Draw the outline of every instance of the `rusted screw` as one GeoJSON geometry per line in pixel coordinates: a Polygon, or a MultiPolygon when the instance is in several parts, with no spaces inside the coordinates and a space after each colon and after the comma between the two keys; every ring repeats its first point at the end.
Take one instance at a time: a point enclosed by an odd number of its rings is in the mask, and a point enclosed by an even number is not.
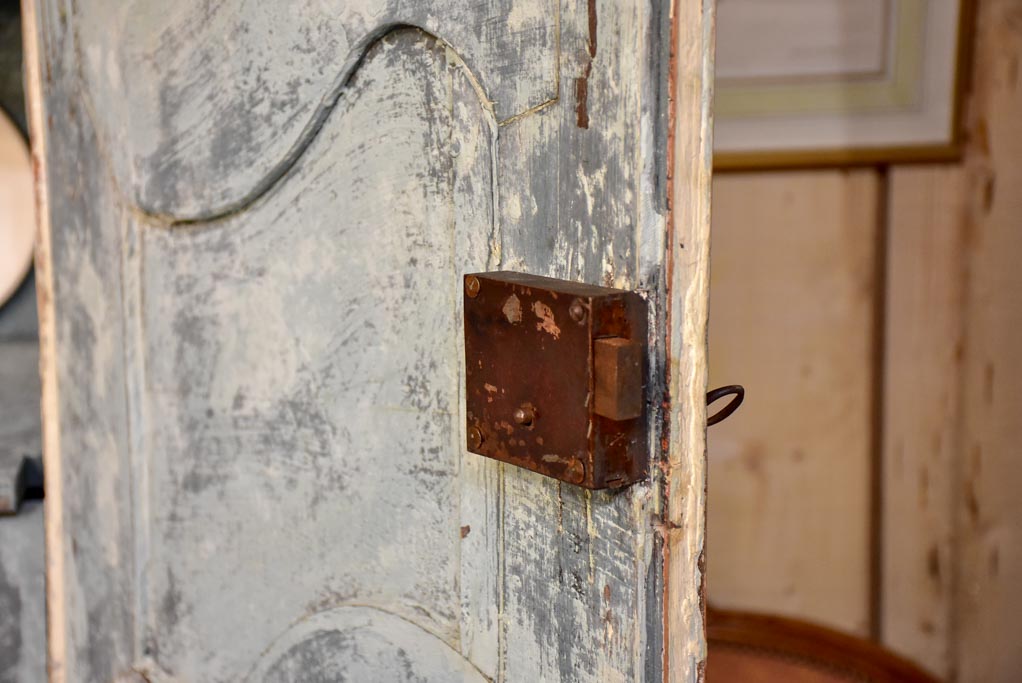
{"type": "Polygon", "coordinates": [[[580,300],[576,299],[569,307],[569,315],[574,321],[580,323],[585,319],[586,311],[580,300]]]}
{"type": "Polygon", "coordinates": [[[469,449],[474,451],[479,449],[483,441],[483,435],[478,427],[473,426],[468,429],[468,443],[469,449]]]}
{"type": "Polygon", "coordinates": [[[565,475],[572,484],[581,484],[585,478],[585,465],[578,457],[572,457],[566,469],[565,475]]]}
{"type": "Polygon", "coordinates": [[[531,426],[535,418],[535,411],[529,406],[522,406],[514,411],[513,418],[516,423],[523,426],[531,426]]]}
{"type": "Polygon", "coordinates": [[[480,290],[480,282],[478,278],[470,275],[466,278],[465,283],[466,294],[471,298],[475,298],[478,294],[480,290]]]}

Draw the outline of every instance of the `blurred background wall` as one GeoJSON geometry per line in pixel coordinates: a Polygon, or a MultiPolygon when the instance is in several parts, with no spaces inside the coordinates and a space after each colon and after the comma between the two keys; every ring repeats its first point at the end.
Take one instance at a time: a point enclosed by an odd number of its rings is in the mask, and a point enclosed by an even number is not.
{"type": "Polygon", "coordinates": [[[970,86],[965,108],[966,148],[960,163],[718,174],[714,182],[710,328],[711,386],[742,382],[749,393],[739,414],[709,431],[708,597],[715,606],[768,611],[806,618],[878,640],[951,681],[1022,681],[1022,640],[1017,622],[1022,606],[1022,128],[1022,1],[976,0],[970,86]]]}
{"type": "MultiPolygon", "coordinates": [[[[14,515],[0,502],[0,683],[37,683],[45,680],[45,635],[43,509],[41,500],[25,500],[14,515]]],[[[30,271],[9,299],[3,283],[0,290],[0,495],[12,491],[25,457],[38,458],[41,454],[38,355],[38,336],[34,276],[30,271]]],[[[0,135],[20,136],[28,141],[23,90],[19,4],[12,0],[0,0],[0,117],[0,135]]],[[[20,177],[15,168],[3,165],[13,160],[1,154],[0,177],[7,184],[20,177]]],[[[12,210],[0,200],[0,211],[7,212],[0,220],[11,220],[12,210]]],[[[0,249],[13,249],[5,240],[0,240],[0,249]]],[[[25,158],[24,174],[31,174],[25,158]]],[[[11,139],[2,140],[10,146],[11,139]]]]}

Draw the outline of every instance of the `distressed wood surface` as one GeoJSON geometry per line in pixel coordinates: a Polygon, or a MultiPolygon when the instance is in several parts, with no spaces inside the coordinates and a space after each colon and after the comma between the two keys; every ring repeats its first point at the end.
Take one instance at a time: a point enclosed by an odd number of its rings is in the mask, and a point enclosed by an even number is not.
{"type": "Polygon", "coordinates": [[[416,26],[453,44],[473,70],[497,121],[505,121],[552,102],[558,97],[559,9],[554,0],[467,2],[460,0],[346,0],[306,0],[281,4],[246,0],[199,6],[136,0],[129,2],[96,2],[78,16],[73,39],[81,52],[82,92],[121,191],[143,210],[182,219],[207,218],[243,207],[280,179],[314,139],[364,57],[367,47],[395,26],[416,26]]]}
{"type": "Polygon", "coordinates": [[[135,672],[153,680],[285,680],[366,675],[360,662],[379,661],[378,680],[696,681],[704,651],[699,595],[702,533],[702,406],[709,155],[708,112],[712,21],[708,4],[688,4],[674,14],[679,105],[674,164],[674,235],[697,247],[689,252],[667,240],[667,56],[672,50],[672,17],[658,3],[570,3],[392,3],[370,13],[358,3],[281,11],[238,2],[213,10],[99,2],[69,10],[44,0],[30,12],[30,94],[45,215],[40,248],[47,470],[58,481],[47,509],[51,680],[109,681],[135,672]],[[661,461],[659,396],[670,387],[670,467],[653,469],[653,480],[619,492],[588,492],[465,452],[460,335],[461,274],[483,269],[508,269],[643,290],[655,311],[650,382],[654,405],[653,460],[661,461]],[[197,29],[219,37],[203,43],[189,33],[197,29]],[[677,266],[665,273],[668,249],[677,266]]]}
{"type": "MultiPolygon", "coordinates": [[[[667,359],[663,447],[667,452],[664,465],[664,511],[656,542],[662,544],[664,593],[662,598],[665,679],[675,681],[704,680],[706,651],[705,631],[706,450],[707,329],[709,306],[710,225],[712,158],[712,104],[715,3],[711,0],[679,0],[673,4],[674,21],[670,44],[669,171],[669,213],[666,249],[666,345],[667,359]]],[[[647,247],[657,249],[657,231],[642,234],[647,247]]]]}
{"type": "Polygon", "coordinates": [[[715,178],[710,373],[712,385],[742,383],[748,394],[740,414],[710,429],[708,457],[712,492],[708,515],[709,598],[722,607],[766,611],[811,619],[848,632],[867,635],[869,622],[870,526],[870,480],[873,391],[872,360],[878,184],[873,170],[726,175],[715,178]]]}
{"type": "Polygon", "coordinates": [[[956,482],[959,490],[954,513],[958,532],[955,630],[952,641],[958,649],[954,675],[961,681],[1014,680],[1022,669],[1022,650],[1019,646],[1017,619],[1022,607],[1022,478],[1022,360],[1022,272],[1017,261],[1022,248],[1022,84],[1022,3],[1017,0],[980,0],[978,10],[972,108],[966,164],[968,173],[967,278],[964,329],[962,444],[956,482]]]}
{"type": "MultiPolygon", "coordinates": [[[[1019,229],[1022,219],[1020,165],[1022,5],[1018,0],[978,0],[965,123],[965,156],[961,164],[890,167],[887,209],[861,228],[863,236],[881,225],[887,233],[883,392],[880,428],[880,544],[874,548],[880,589],[873,606],[879,610],[879,641],[950,681],[1014,681],[1022,668],[1015,621],[1022,605],[1022,560],[1017,550],[1022,526],[1018,494],[1022,473],[1018,455],[1020,402],[1020,311],[1019,229]]],[[[735,528],[757,518],[759,499],[744,497],[748,478],[722,473],[716,441],[744,428],[762,406],[750,389],[748,403],[735,418],[711,430],[710,596],[720,603],[827,619],[829,613],[810,604],[791,604],[774,582],[762,582],[764,562],[749,563],[748,538],[735,528]]],[[[808,193],[834,171],[817,171],[808,175],[765,173],[717,177],[711,374],[718,383],[731,379],[718,373],[720,354],[733,347],[717,328],[745,312],[756,285],[740,283],[747,275],[736,269],[733,284],[724,283],[717,260],[727,259],[729,212],[747,225],[769,224],[778,235],[791,226],[757,204],[761,192],[808,193]],[[736,292],[729,305],[726,291],[736,292]]],[[[807,540],[800,522],[793,527],[772,525],[781,557],[801,557],[782,572],[800,587],[834,575],[831,565],[820,566],[819,543],[807,540]]],[[[762,338],[824,337],[831,324],[822,318],[794,331],[788,317],[775,317],[776,301],[771,297],[740,349],[758,355],[762,338]]],[[[810,478],[773,478],[763,498],[769,509],[802,499],[808,492],[834,483],[818,471],[810,478]]],[[[777,270],[777,278],[797,277],[812,253],[805,243],[790,246],[791,265],[777,270]]],[[[817,191],[820,214],[837,215],[858,200],[844,192],[824,197],[817,191]]],[[[774,443],[788,423],[782,418],[749,427],[748,437],[774,443]]],[[[827,523],[838,529],[858,528],[869,523],[859,505],[827,523]]],[[[836,592],[833,602],[843,615],[861,615],[870,608],[861,592],[853,604],[836,592]]],[[[823,221],[815,214],[801,216],[797,230],[815,234],[823,221]]],[[[839,368],[849,363],[846,348],[828,362],[839,368]]],[[[797,309],[809,294],[798,292],[785,297],[797,309]]],[[[868,360],[855,351],[862,377],[871,372],[868,360]]],[[[842,431],[831,431],[834,444],[849,441],[842,431]]],[[[759,357],[753,376],[770,372],[759,357]]],[[[829,438],[810,424],[805,433],[829,438]]]]}
{"type": "Polygon", "coordinates": [[[145,224],[128,226],[135,248],[126,265],[145,305],[138,315],[140,354],[146,359],[135,370],[141,423],[148,426],[136,468],[136,488],[149,488],[146,564],[161,569],[140,575],[143,651],[163,668],[188,679],[233,680],[273,641],[312,615],[351,603],[373,606],[456,644],[460,619],[458,582],[460,419],[457,347],[458,273],[484,266],[488,236],[474,228],[489,218],[487,121],[470,85],[450,70],[444,47],[420,33],[395,33],[370,50],[342,101],[286,179],[247,211],[213,224],[174,230],[145,224]],[[451,184],[457,162],[473,180],[466,213],[453,212],[451,184]],[[451,122],[451,105],[468,107],[462,131],[451,122]],[[467,140],[455,158],[450,145],[467,140]]]}
{"type": "MultiPolygon", "coordinates": [[[[1022,518],[1015,493],[1019,485],[1018,443],[1018,292],[1022,291],[1015,262],[1019,219],[1017,145],[1019,122],[1019,3],[1015,0],[979,1],[972,89],[968,102],[966,157],[961,165],[892,167],[889,178],[887,215],[875,217],[888,230],[885,294],[884,366],[881,432],[880,528],[878,617],[880,641],[950,681],[1012,680],[1020,665],[1013,621],[1022,602],[1016,546],[1022,518]]],[[[711,442],[711,596],[723,603],[783,612],[787,602],[772,586],[757,584],[763,567],[737,564],[748,546],[743,536],[722,531],[721,518],[756,514],[746,502],[722,512],[742,481],[721,474],[711,442]],[[729,589],[715,563],[724,546],[732,561],[722,560],[735,577],[729,589]]],[[[774,220],[765,210],[749,208],[750,199],[771,186],[774,192],[797,192],[831,172],[815,172],[810,182],[795,174],[756,174],[743,181],[752,185],[729,199],[749,224],[774,220]]],[[[793,532],[783,532],[803,558],[789,573],[798,585],[829,575],[817,566],[818,547],[793,532]]],[[[788,479],[765,498],[770,504],[799,499],[824,481],[819,473],[811,479],[788,479]]],[[[715,281],[714,320],[727,321],[746,307],[745,298],[728,306],[723,298],[728,287],[715,281]]],[[[770,316],[758,321],[755,336],[790,335],[790,322],[770,316]]],[[[716,207],[715,258],[726,258],[727,239],[721,235],[728,212],[722,201],[716,207]]],[[[741,416],[714,430],[714,439],[740,427],[757,405],[753,393],[741,416]]],[[[842,194],[821,201],[825,213],[838,213],[850,200],[842,194]]],[[[832,523],[842,529],[868,523],[861,510],[832,523]]],[[[776,440],[777,421],[758,426],[754,435],[776,440]]],[[[870,606],[859,601],[841,608],[846,613],[863,613],[870,606]]],[[[714,329],[714,353],[726,351],[727,343],[714,329]]],[[[819,231],[820,219],[807,215],[803,230],[819,231]]],[[[815,616],[810,605],[789,607],[798,616],[815,616]]],[[[803,262],[810,252],[804,245],[791,256],[803,262]]],[[[719,175],[718,189],[737,180],[719,175]]],[[[800,272],[798,263],[784,270],[785,277],[800,272]]],[[[811,334],[825,334],[826,325],[819,321],[811,334]]],[[[859,372],[870,373],[868,361],[862,358],[859,372]]],[[[710,367],[719,382],[717,359],[710,367]]],[[[745,273],[735,272],[735,289],[745,273]]]]}
{"type": "Polygon", "coordinates": [[[886,326],[884,358],[884,404],[882,456],[882,534],[881,559],[882,595],[880,621],[882,642],[946,679],[951,673],[953,656],[954,602],[954,524],[955,474],[960,452],[960,371],[963,348],[964,263],[963,259],[964,175],[961,168],[924,166],[891,169],[887,225],[886,326]]]}

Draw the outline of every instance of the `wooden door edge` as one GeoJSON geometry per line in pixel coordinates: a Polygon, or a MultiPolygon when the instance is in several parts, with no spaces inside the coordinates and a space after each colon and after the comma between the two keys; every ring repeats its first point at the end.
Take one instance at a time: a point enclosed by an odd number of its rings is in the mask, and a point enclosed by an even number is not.
{"type": "Polygon", "coordinates": [[[712,0],[674,0],[672,8],[672,48],[669,77],[668,170],[667,271],[668,389],[666,494],[664,568],[664,681],[703,681],[706,655],[704,567],[706,476],[706,411],[710,212],[712,161],[712,104],[714,57],[714,4],[712,0]]]}
{"type": "Polygon", "coordinates": [[[43,55],[39,45],[37,10],[34,0],[24,0],[21,6],[26,96],[35,192],[37,228],[35,250],[35,262],[40,351],[41,407],[44,470],[46,478],[46,493],[44,507],[45,522],[44,527],[46,575],[47,658],[48,680],[52,683],[64,683],[66,679],[65,657],[67,641],[63,626],[66,622],[62,475],[61,471],[59,415],[55,337],[56,329],[53,295],[54,290],[52,269],[50,205],[48,190],[46,120],[42,78],[43,55]]]}

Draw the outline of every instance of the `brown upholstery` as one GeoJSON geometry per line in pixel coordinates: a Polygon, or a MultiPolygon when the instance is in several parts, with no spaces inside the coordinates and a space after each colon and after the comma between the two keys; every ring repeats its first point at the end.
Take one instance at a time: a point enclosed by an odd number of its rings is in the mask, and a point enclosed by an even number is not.
{"type": "Polygon", "coordinates": [[[707,683],[846,683],[850,681],[878,683],[937,683],[937,680],[906,660],[871,642],[806,622],[780,617],[709,609],[708,614],[708,640],[707,683]]]}

